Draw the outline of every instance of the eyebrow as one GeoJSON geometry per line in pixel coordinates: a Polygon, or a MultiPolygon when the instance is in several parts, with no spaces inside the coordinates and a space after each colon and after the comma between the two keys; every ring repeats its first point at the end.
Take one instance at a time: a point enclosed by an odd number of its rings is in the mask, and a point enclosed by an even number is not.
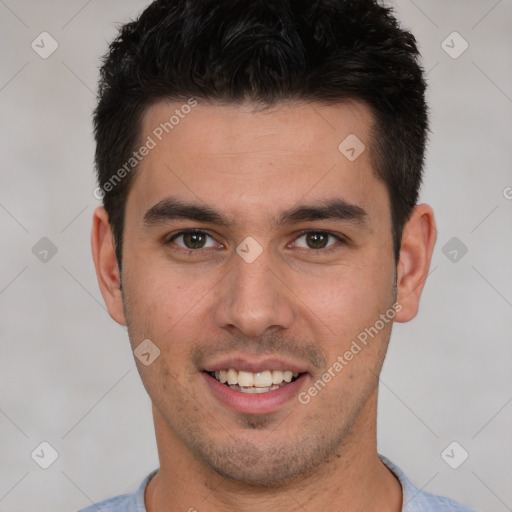
{"type": "MultiPolygon", "coordinates": [[[[328,220],[330,219],[344,221],[365,229],[370,230],[369,214],[361,206],[348,202],[341,198],[334,198],[311,204],[306,204],[295,206],[280,213],[276,219],[271,219],[270,224],[272,228],[288,224],[297,223],[303,221],[328,220]]],[[[208,223],[221,226],[230,227],[235,223],[222,212],[211,206],[189,202],[173,197],[167,197],[150,208],[144,213],[143,224],[148,227],[177,219],[185,219],[208,223]]]]}

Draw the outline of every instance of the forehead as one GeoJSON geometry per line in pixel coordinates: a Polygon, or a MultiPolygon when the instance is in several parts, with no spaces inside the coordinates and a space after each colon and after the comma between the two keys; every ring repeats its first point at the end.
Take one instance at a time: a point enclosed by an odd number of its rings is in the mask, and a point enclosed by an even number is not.
{"type": "Polygon", "coordinates": [[[294,205],[303,198],[309,203],[330,199],[336,195],[379,215],[378,209],[387,207],[387,193],[383,183],[374,176],[371,157],[371,132],[373,117],[368,107],[358,102],[341,103],[327,106],[315,103],[287,102],[265,110],[259,110],[251,103],[223,105],[209,104],[198,100],[194,107],[190,102],[162,101],[151,106],[144,115],[139,139],[141,144],[151,143],[152,148],[139,164],[129,200],[140,208],[148,208],[170,195],[222,208],[228,216],[262,215],[279,214],[281,207],[294,205]]]}
{"type": "Polygon", "coordinates": [[[193,100],[197,102],[196,107],[190,107],[187,102],[179,102],[161,101],[149,107],[144,116],[141,129],[142,137],[152,135],[159,147],[172,145],[174,150],[179,150],[180,146],[195,150],[192,158],[208,154],[223,155],[227,158],[240,157],[245,153],[268,152],[303,154],[324,153],[324,157],[339,157],[339,143],[350,134],[356,135],[360,140],[369,144],[369,132],[373,123],[373,116],[369,108],[362,103],[354,101],[329,105],[313,103],[287,101],[265,109],[259,109],[252,103],[220,105],[193,100]]]}

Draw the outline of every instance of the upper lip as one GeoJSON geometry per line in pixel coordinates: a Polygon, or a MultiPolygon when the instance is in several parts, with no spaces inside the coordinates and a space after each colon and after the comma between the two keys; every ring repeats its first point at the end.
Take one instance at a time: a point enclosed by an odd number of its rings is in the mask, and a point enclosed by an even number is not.
{"type": "Polygon", "coordinates": [[[268,370],[280,370],[284,371],[289,370],[296,373],[303,373],[308,371],[307,367],[304,363],[300,363],[276,357],[255,358],[251,358],[244,356],[234,356],[228,357],[224,357],[206,364],[203,371],[209,372],[213,372],[221,370],[233,369],[256,373],[262,372],[268,370]]]}

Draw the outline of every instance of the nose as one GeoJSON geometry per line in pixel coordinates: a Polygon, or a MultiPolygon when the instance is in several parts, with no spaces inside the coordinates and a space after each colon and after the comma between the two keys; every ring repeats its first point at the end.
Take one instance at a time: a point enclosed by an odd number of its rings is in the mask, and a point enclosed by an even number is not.
{"type": "Polygon", "coordinates": [[[247,337],[255,337],[262,336],[268,328],[285,329],[291,326],[294,318],[293,293],[286,283],[286,276],[280,271],[277,263],[271,261],[271,256],[265,249],[256,260],[249,263],[237,254],[234,254],[231,269],[222,281],[215,305],[214,319],[217,326],[231,331],[237,329],[247,337]]]}

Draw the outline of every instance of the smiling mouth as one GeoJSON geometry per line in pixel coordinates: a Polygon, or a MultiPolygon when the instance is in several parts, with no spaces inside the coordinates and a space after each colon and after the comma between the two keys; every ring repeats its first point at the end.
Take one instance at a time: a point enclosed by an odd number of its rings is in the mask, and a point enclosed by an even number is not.
{"type": "Polygon", "coordinates": [[[233,390],[245,393],[265,393],[274,391],[279,389],[298,379],[302,374],[297,372],[278,370],[268,370],[256,373],[232,369],[220,370],[213,372],[207,372],[211,377],[233,390]]]}

